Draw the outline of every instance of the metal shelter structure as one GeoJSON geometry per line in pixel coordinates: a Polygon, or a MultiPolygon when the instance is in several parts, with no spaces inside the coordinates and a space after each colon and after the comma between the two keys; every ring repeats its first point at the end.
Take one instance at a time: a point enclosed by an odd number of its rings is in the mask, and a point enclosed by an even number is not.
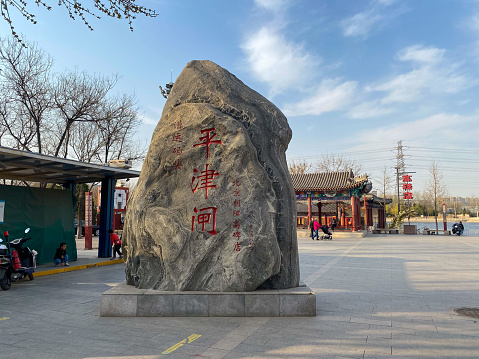
{"type": "Polygon", "coordinates": [[[84,183],[101,182],[102,190],[100,218],[100,229],[98,257],[104,258],[111,256],[111,247],[108,235],[108,229],[113,227],[114,193],[116,181],[120,179],[127,179],[139,177],[140,172],[131,170],[113,167],[105,165],[94,164],[73,160],[8,148],[0,146],[0,179],[17,180],[44,183],[60,184],[66,189],[74,191],[77,183],[84,183]]]}

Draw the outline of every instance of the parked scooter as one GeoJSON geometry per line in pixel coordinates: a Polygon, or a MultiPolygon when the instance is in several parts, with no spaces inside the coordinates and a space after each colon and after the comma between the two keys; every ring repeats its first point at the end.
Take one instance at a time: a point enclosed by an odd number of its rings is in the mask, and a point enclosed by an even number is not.
{"type": "Polygon", "coordinates": [[[31,250],[27,247],[23,249],[23,244],[32,238],[26,238],[25,236],[30,230],[30,228],[26,228],[24,237],[12,240],[10,243],[8,240],[8,231],[4,231],[5,245],[0,238],[0,288],[3,290],[7,290],[11,288],[11,283],[24,278],[28,276],[30,280],[34,280],[33,273],[36,267],[36,257],[38,253],[34,250],[31,250]]]}

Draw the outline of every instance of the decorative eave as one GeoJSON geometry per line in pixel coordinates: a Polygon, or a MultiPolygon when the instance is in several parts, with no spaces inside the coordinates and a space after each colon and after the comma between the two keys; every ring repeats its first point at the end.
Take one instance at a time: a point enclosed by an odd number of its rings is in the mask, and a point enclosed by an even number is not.
{"type": "Polygon", "coordinates": [[[352,171],[346,171],[342,172],[315,173],[299,174],[291,174],[293,185],[295,191],[332,191],[352,189],[360,187],[366,183],[367,183],[368,179],[367,175],[358,176],[354,177],[352,171]]]}
{"type": "MultiPolygon", "coordinates": [[[[372,200],[374,203],[378,203],[382,204],[384,203],[384,199],[373,194],[367,194],[362,198],[370,201],[372,200]]],[[[385,203],[388,204],[392,203],[392,199],[387,197],[385,203]]]]}

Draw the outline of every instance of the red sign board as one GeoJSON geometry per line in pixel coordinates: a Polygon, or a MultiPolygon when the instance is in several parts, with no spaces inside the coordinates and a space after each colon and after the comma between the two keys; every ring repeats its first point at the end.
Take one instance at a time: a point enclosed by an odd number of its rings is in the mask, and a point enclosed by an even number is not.
{"type": "Polygon", "coordinates": [[[403,191],[404,189],[403,195],[403,199],[407,200],[411,200],[413,199],[413,195],[411,191],[412,191],[413,187],[411,181],[412,183],[412,176],[410,175],[402,175],[403,183],[403,191]]]}
{"type": "Polygon", "coordinates": [[[85,227],[91,227],[92,225],[92,192],[85,192],[85,227]]]}

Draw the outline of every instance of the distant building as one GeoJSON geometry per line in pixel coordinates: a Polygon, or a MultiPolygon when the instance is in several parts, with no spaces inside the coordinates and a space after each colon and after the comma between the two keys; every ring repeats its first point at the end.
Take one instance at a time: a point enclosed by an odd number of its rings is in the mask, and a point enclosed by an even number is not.
{"type": "MultiPolygon", "coordinates": [[[[292,180],[298,203],[298,226],[306,228],[312,217],[319,219],[321,223],[330,225],[331,220],[335,219],[339,228],[357,231],[375,224],[380,228],[384,228],[386,224],[385,212],[382,200],[374,194],[369,194],[372,188],[367,175],[355,176],[352,171],[341,172],[300,174],[291,174],[292,180]]],[[[387,203],[392,203],[389,199],[387,203]]]]}

